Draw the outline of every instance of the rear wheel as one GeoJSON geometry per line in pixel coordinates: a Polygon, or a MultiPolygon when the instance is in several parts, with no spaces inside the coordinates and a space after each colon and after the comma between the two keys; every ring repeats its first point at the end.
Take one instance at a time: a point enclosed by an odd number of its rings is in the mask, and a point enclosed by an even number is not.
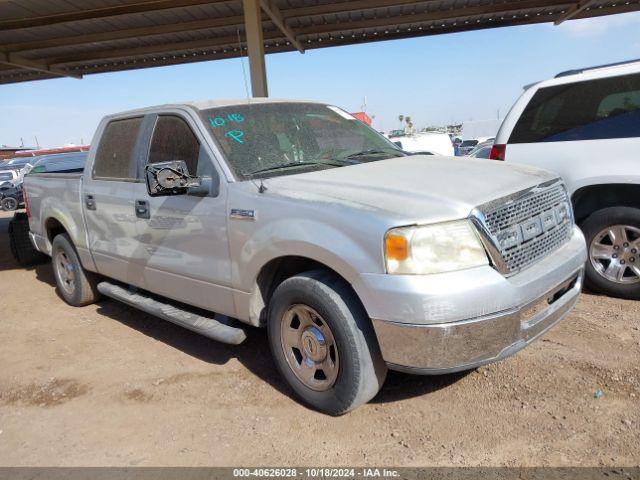
{"type": "Polygon", "coordinates": [[[10,248],[12,254],[15,260],[22,266],[28,266],[45,263],[49,258],[35,249],[29,237],[29,221],[26,213],[21,212],[15,214],[9,225],[8,229],[10,248]]]}
{"type": "Polygon", "coordinates": [[[76,251],[72,243],[67,234],[59,234],[54,239],[52,245],[52,263],[55,277],[59,293],[67,303],[73,306],[83,306],[97,301],[100,295],[96,288],[97,282],[95,275],[93,273],[85,271],[81,264],[76,251]]]}
{"type": "Polygon", "coordinates": [[[278,369],[297,395],[306,403],[323,412],[333,415],[341,415],[368,401],[376,395],[384,382],[387,371],[369,318],[349,285],[334,274],[320,270],[316,270],[297,275],[286,280],[276,289],[270,302],[268,320],[269,343],[278,369]]]}
{"type": "Polygon", "coordinates": [[[589,258],[586,267],[586,283],[593,289],[612,296],[630,299],[640,299],[640,209],[625,207],[613,207],[597,211],[592,214],[582,223],[581,227],[585,235],[589,254],[589,258]]]}

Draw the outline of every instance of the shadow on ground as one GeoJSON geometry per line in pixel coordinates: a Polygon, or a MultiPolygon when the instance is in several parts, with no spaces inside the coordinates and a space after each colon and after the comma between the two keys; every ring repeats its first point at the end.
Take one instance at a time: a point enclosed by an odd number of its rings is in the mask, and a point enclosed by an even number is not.
{"type": "MultiPolygon", "coordinates": [[[[99,303],[98,313],[110,318],[196,358],[202,361],[218,365],[223,365],[235,358],[251,372],[283,394],[294,400],[298,401],[289,387],[281,378],[272,359],[265,330],[246,326],[247,339],[243,344],[236,346],[224,344],[204,337],[166,321],[111,300],[105,299],[99,303]]],[[[450,386],[465,376],[469,372],[435,376],[419,376],[389,371],[386,382],[379,394],[373,399],[371,403],[389,403],[431,393],[450,386]]]]}

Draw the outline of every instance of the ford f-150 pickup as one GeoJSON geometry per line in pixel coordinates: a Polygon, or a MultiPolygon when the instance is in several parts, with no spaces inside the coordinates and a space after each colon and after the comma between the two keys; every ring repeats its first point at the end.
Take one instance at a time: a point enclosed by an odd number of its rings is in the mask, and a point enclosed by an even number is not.
{"type": "Polygon", "coordinates": [[[237,345],[245,339],[245,326],[265,327],[276,366],[298,396],[316,409],[338,416],[371,399],[381,389],[388,368],[420,374],[438,374],[469,369],[510,356],[541,336],[572,309],[581,289],[586,252],[584,238],[576,227],[564,184],[558,177],[543,170],[480,160],[406,154],[387,139],[335,106],[311,102],[255,99],[168,105],[107,116],[98,126],[83,173],[32,173],[25,178],[31,240],[37,250],[51,256],[59,294],[71,305],[84,306],[106,295],[217,340],[237,345]]]}

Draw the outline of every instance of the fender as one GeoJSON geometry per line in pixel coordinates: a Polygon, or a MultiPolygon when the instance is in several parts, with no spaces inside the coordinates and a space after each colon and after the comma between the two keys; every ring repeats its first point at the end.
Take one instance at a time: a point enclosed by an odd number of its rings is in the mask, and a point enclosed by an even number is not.
{"type": "Polygon", "coordinates": [[[356,237],[363,231],[340,229],[319,221],[297,218],[299,219],[284,219],[273,222],[267,222],[264,228],[255,231],[233,258],[239,259],[232,264],[232,276],[236,292],[235,299],[238,318],[247,320],[256,326],[259,320],[256,316],[256,297],[261,297],[258,287],[258,277],[263,268],[270,262],[281,257],[293,256],[305,258],[321,264],[334,271],[352,285],[358,284],[359,272],[381,272],[383,268],[382,259],[382,244],[383,232],[380,236],[380,242],[374,242],[369,235],[366,242],[356,237]],[[278,232],[287,232],[287,237],[283,238],[278,232]]]}

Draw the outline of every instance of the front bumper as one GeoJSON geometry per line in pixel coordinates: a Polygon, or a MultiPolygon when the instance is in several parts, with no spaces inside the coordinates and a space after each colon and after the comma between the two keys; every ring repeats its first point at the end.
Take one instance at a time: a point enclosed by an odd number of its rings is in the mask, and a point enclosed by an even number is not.
{"type": "Polygon", "coordinates": [[[564,282],[543,296],[519,309],[469,320],[441,324],[419,325],[401,324],[377,320],[373,322],[384,359],[391,369],[421,374],[437,374],[448,373],[470,369],[499,360],[514,354],[543,334],[563,318],[573,307],[577,301],[582,285],[583,269],[580,269],[564,282]]]}
{"type": "Polygon", "coordinates": [[[373,322],[383,357],[390,368],[420,374],[437,374],[465,370],[502,359],[519,351],[561,320],[575,305],[582,286],[586,250],[583,234],[575,227],[574,235],[567,244],[519,274],[506,278],[490,267],[482,267],[459,272],[429,276],[365,276],[355,286],[373,322]]]}

